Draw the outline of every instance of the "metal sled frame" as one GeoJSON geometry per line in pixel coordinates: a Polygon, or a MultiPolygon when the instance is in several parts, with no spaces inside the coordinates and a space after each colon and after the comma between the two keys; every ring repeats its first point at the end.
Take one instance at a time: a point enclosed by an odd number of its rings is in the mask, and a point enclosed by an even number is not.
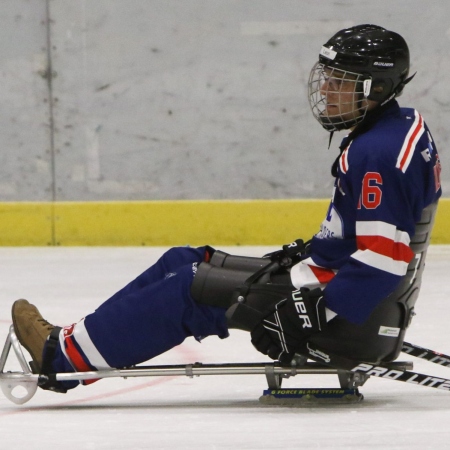
{"type": "MultiPolygon", "coordinates": [[[[288,404],[295,399],[302,399],[307,401],[325,398],[333,400],[342,399],[346,402],[359,402],[364,398],[358,391],[358,387],[362,386],[370,375],[327,367],[316,362],[309,362],[305,359],[296,360],[293,366],[282,366],[278,363],[240,363],[206,364],[198,363],[183,365],[137,366],[129,368],[55,374],[57,381],[84,380],[119,377],[182,376],[190,377],[208,375],[252,375],[261,374],[266,376],[268,388],[260,399],[262,403],[271,404],[288,404]],[[300,374],[316,375],[321,374],[337,374],[340,384],[340,388],[326,389],[281,389],[282,379],[300,374]]],[[[34,374],[27,362],[12,325],[11,325],[0,359],[0,386],[5,396],[15,404],[24,404],[33,397],[38,387],[47,381],[47,376],[34,374]],[[23,371],[19,372],[4,371],[11,348],[12,348],[23,371]],[[18,386],[27,392],[22,396],[16,396],[13,392],[18,386]]],[[[392,367],[397,367],[401,370],[412,368],[412,362],[395,362],[392,367]]]]}

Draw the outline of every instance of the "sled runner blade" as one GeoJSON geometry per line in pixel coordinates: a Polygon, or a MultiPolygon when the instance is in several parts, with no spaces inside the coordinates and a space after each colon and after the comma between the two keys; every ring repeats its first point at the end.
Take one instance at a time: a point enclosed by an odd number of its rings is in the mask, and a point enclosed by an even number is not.
{"type": "Polygon", "coordinates": [[[287,389],[265,390],[259,400],[263,405],[296,406],[311,406],[317,404],[343,404],[358,403],[362,401],[364,397],[357,389],[321,388],[319,389],[307,388],[300,389],[287,389]]]}

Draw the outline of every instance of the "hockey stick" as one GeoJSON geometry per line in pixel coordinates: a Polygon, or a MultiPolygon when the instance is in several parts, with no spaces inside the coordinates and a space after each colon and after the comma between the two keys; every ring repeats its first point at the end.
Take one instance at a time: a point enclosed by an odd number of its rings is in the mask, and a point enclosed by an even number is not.
{"type": "Polygon", "coordinates": [[[432,375],[424,374],[409,370],[400,366],[396,367],[391,364],[371,364],[354,361],[347,358],[332,354],[328,354],[317,348],[311,347],[308,343],[307,347],[310,359],[320,362],[326,366],[330,366],[351,372],[362,374],[366,377],[373,376],[397,381],[450,391],[450,379],[439,378],[432,375]]]}
{"type": "Polygon", "coordinates": [[[430,349],[424,348],[407,342],[403,342],[402,352],[418,358],[423,359],[429,362],[443,366],[450,367],[450,356],[435,351],[430,349]]]}

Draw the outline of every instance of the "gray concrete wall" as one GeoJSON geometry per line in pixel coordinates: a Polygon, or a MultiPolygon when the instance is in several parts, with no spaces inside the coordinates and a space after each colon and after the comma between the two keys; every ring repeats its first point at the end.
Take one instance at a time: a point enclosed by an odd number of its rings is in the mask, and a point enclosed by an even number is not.
{"type": "Polygon", "coordinates": [[[336,134],[331,150],[327,150],[328,136],[311,116],[306,93],[307,77],[322,44],[338,29],[358,23],[375,23],[399,32],[409,41],[415,78],[400,99],[402,105],[416,107],[424,115],[440,148],[445,189],[450,180],[448,165],[450,90],[449,79],[450,3],[442,0],[159,0],[1,0],[0,5],[0,77],[0,201],[49,200],[84,200],[220,199],[243,198],[323,198],[331,195],[330,165],[334,159],[341,136],[336,134]]]}

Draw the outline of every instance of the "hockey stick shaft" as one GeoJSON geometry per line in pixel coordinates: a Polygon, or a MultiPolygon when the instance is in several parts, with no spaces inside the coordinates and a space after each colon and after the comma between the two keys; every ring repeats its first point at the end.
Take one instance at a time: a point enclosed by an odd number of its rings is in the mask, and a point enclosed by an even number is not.
{"type": "Polygon", "coordinates": [[[407,342],[403,342],[402,352],[418,358],[423,359],[429,362],[443,366],[450,367],[450,356],[435,351],[430,349],[424,348],[407,342]]]}

